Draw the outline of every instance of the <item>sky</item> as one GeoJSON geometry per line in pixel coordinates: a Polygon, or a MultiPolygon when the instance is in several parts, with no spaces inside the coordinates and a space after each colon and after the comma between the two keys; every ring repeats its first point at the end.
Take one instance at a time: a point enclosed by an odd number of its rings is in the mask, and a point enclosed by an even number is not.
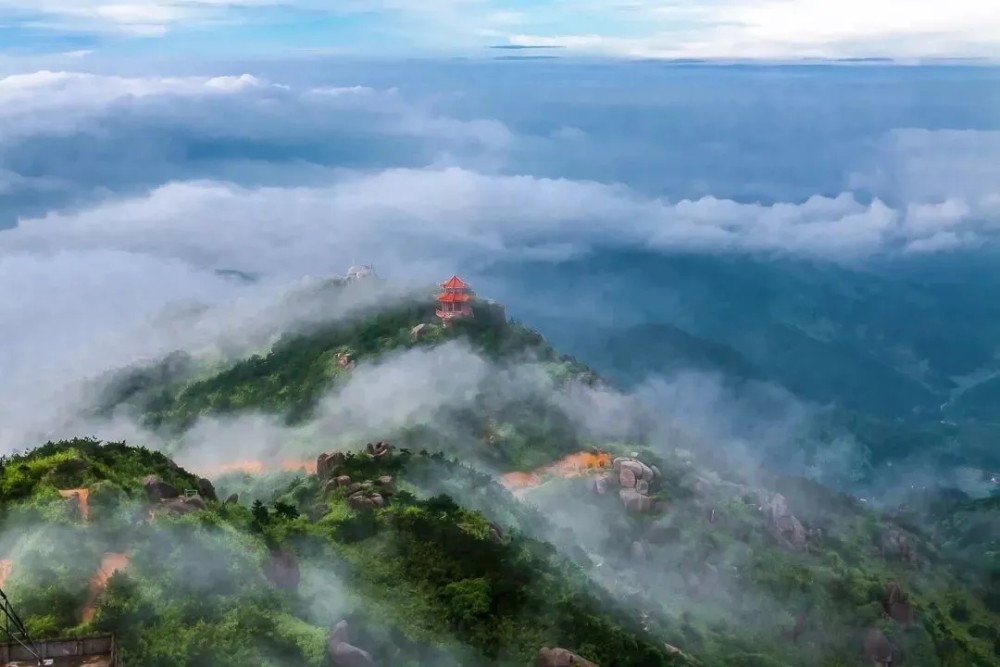
{"type": "Polygon", "coordinates": [[[1000,53],[1000,15],[992,0],[647,0],[0,0],[0,52],[20,54],[101,52],[107,54],[146,54],[158,57],[186,54],[288,55],[298,53],[378,56],[427,55],[484,56],[491,47],[528,48],[534,53],[635,58],[996,58],[1000,53]]]}

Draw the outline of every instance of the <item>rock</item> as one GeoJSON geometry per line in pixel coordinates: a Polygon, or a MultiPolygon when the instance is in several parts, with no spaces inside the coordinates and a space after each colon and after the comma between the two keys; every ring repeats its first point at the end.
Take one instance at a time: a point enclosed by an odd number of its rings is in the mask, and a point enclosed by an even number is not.
{"type": "Polygon", "coordinates": [[[348,503],[351,508],[357,510],[369,510],[384,507],[385,503],[384,497],[377,493],[367,493],[364,491],[359,491],[348,497],[348,503]]]}
{"type": "Polygon", "coordinates": [[[238,504],[239,498],[238,493],[232,493],[226,499],[224,504],[230,505],[231,504],[238,504]]]}
{"type": "Polygon", "coordinates": [[[333,481],[336,487],[344,487],[351,486],[352,482],[350,477],[346,475],[337,476],[333,481]]]}
{"type": "Polygon", "coordinates": [[[633,469],[622,467],[619,473],[619,484],[624,489],[634,489],[636,485],[637,479],[633,469]]]}
{"type": "Polygon", "coordinates": [[[354,482],[348,484],[346,488],[346,493],[349,495],[353,495],[362,490],[363,490],[364,486],[361,482],[354,482]]]}
{"type": "Polygon", "coordinates": [[[210,480],[203,478],[198,478],[197,488],[199,495],[208,500],[213,501],[218,500],[214,486],[210,480]]]}
{"type": "Polygon", "coordinates": [[[633,560],[640,561],[645,561],[647,558],[645,547],[640,541],[634,541],[630,547],[630,556],[633,560]]]}
{"type": "Polygon", "coordinates": [[[806,546],[806,532],[800,521],[792,514],[788,506],[787,500],[782,494],[776,494],[769,499],[765,499],[762,509],[765,513],[773,532],[781,539],[797,549],[806,546]]]}
{"type": "Polygon", "coordinates": [[[428,326],[425,322],[417,325],[412,328],[410,332],[411,340],[418,340],[421,334],[426,330],[428,326]]]}
{"type": "Polygon", "coordinates": [[[154,516],[163,513],[184,515],[204,510],[208,507],[205,502],[200,496],[193,496],[189,497],[182,497],[164,500],[152,508],[151,513],[154,516]]]}
{"type": "Polygon", "coordinates": [[[647,495],[649,491],[649,482],[643,479],[639,479],[636,483],[635,487],[636,491],[644,495],[647,495]]]}
{"type": "Polygon", "coordinates": [[[172,485],[161,480],[153,474],[143,479],[143,486],[149,500],[155,502],[180,497],[181,493],[177,488],[172,485]]]}
{"type": "Polygon", "coordinates": [[[868,661],[875,667],[891,667],[895,662],[897,655],[896,649],[880,630],[873,628],[868,631],[864,640],[864,657],[868,661]]]}
{"type": "Polygon", "coordinates": [[[388,457],[391,452],[391,446],[385,442],[379,442],[375,443],[368,443],[366,446],[365,451],[370,457],[379,458],[388,457]]]}
{"type": "Polygon", "coordinates": [[[396,486],[393,477],[388,475],[379,477],[378,482],[383,494],[393,495],[396,491],[396,486]]]}
{"type": "Polygon", "coordinates": [[[322,480],[337,476],[338,469],[346,462],[346,455],[342,452],[335,452],[328,454],[320,454],[317,459],[317,476],[322,480]]]}
{"type": "Polygon", "coordinates": [[[881,540],[881,554],[883,559],[895,560],[915,565],[917,561],[917,555],[906,534],[898,530],[891,530],[883,534],[881,540]]]}
{"type": "Polygon", "coordinates": [[[279,589],[292,591],[297,590],[300,580],[300,572],[295,553],[285,548],[271,553],[270,560],[265,569],[265,576],[279,589]]]}
{"type": "Polygon", "coordinates": [[[886,598],[884,604],[884,610],[887,615],[894,620],[905,625],[912,624],[915,620],[915,616],[913,608],[909,601],[908,596],[896,583],[890,583],[886,589],[886,598]]]}
{"type": "Polygon", "coordinates": [[[537,667],[598,667],[596,664],[581,657],[565,649],[559,648],[542,648],[539,652],[536,663],[537,667]]]}
{"type": "Polygon", "coordinates": [[[603,495],[608,491],[608,479],[606,475],[602,475],[597,477],[587,477],[587,487],[589,491],[596,494],[603,495]]]}
{"type": "Polygon", "coordinates": [[[619,496],[621,501],[629,512],[638,513],[648,512],[652,507],[652,502],[649,497],[639,493],[634,489],[622,488],[619,492],[619,496]]]}
{"type": "Polygon", "coordinates": [[[327,640],[327,651],[332,667],[374,667],[375,664],[370,654],[349,643],[348,626],[347,621],[343,620],[331,627],[327,640]]]}

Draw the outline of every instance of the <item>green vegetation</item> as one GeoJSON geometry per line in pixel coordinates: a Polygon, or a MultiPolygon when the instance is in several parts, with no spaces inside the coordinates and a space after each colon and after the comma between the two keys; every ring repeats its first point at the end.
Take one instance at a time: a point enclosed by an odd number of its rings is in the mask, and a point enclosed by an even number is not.
{"type": "MultiPolygon", "coordinates": [[[[544,475],[546,482],[521,502],[485,471],[532,471],[595,445],[567,405],[573,389],[602,386],[590,369],[557,353],[529,328],[493,319],[488,309],[447,329],[429,321],[430,304],[406,304],[284,337],[268,351],[208,372],[180,358],[120,375],[100,398],[102,413],[129,406],[151,427],[178,436],[203,416],[264,412],[295,426],[309,424],[321,397],[344,390],[353,374],[411,349],[463,344],[493,365],[473,389],[420,422],[380,436],[395,445],[389,457],[347,452],[329,477],[294,473],[230,474],[214,481],[221,499],[238,492],[238,504],[211,500],[196,512],[150,512],[142,480],[152,474],[179,489],[197,488],[199,480],[160,453],[121,444],[73,439],[0,460],[0,554],[15,564],[6,588],[36,636],[114,631],[130,666],[327,665],[325,638],[332,623],[348,619],[352,643],[370,652],[377,664],[399,666],[528,665],[542,646],[563,646],[605,667],[673,665],[861,667],[862,636],[876,627],[901,651],[907,664],[923,667],[984,667],[1000,664],[1000,571],[996,564],[995,502],[950,498],[915,516],[885,516],[825,487],[798,479],[721,477],[681,453],[683,437],[654,449],[641,422],[621,424],[622,442],[600,444],[615,456],[637,451],[641,461],[661,471],[648,490],[657,507],[636,515],[624,511],[612,479],[609,494],[588,493],[584,480],[544,475]],[[128,553],[129,568],[112,576],[89,623],[81,620],[94,574],[106,552],[128,553]],[[801,525],[801,543],[794,546],[778,534],[764,506],[780,492],[801,525]],[[80,487],[90,489],[89,522],[58,491],[80,487]],[[914,623],[889,618],[892,601],[909,604],[914,623]],[[348,495],[358,491],[384,499],[365,508],[348,495]]],[[[334,448],[314,431],[306,437],[310,456],[334,448]]]]}

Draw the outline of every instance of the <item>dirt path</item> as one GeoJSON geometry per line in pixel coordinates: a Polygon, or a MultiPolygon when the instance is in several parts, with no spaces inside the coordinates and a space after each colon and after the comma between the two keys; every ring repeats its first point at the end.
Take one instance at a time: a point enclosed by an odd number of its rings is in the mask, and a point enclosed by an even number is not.
{"type": "Polygon", "coordinates": [[[124,571],[129,566],[129,557],[126,553],[109,552],[104,554],[100,567],[91,580],[88,599],[82,614],[82,621],[87,624],[92,620],[96,611],[96,604],[100,595],[105,589],[112,575],[117,571],[124,571]]]}
{"type": "Polygon", "coordinates": [[[553,475],[567,479],[581,476],[599,470],[610,468],[612,461],[611,455],[606,453],[579,452],[568,456],[561,460],[532,472],[514,472],[506,474],[501,477],[501,482],[504,486],[518,495],[541,484],[546,475],[553,475]]]}
{"type": "Polygon", "coordinates": [[[197,474],[209,478],[217,477],[228,473],[239,472],[254,474],[275,471],[303,471],[309,474],[316,474],[316,461],[288,459],[287,460],[267,462],[259,460],[246,460],[223,464],[201,467],[197,468],[197,474]]]}
{"type": "Polygon", "coordinates": [[[81,515],[85,521],[89,521],[89,489],[85,488],[80,488],[76,489],[68,489],[58,491],[63,498],[76,498],[81,515]]]}

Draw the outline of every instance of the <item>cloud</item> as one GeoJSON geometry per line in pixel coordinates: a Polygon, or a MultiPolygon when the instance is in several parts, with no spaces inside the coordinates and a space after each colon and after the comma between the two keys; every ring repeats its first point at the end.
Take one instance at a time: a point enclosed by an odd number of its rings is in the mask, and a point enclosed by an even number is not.
{"type": "Polygon", "coordinates": [[[606,17],[605,25],[615,26],[613,19],[630,26],[631,30],[609,28],[585,33],[560,30],[556,32],[513,34],[508,37],[510,44],[522,46],[556,45],[580,52],[639,58],[834,58],[882,56],[896,58],[943,57],[1000,57],[1000,19],[991,0],[960,0],[954,3],[924,0],[908,3],[904,12],[895,0],[852,0],[834,3],[827,0],[724,0],[693,3],[666,3],[641,0],[608,8],[602,3],[593,3],[593,9],[606,17]]]}

